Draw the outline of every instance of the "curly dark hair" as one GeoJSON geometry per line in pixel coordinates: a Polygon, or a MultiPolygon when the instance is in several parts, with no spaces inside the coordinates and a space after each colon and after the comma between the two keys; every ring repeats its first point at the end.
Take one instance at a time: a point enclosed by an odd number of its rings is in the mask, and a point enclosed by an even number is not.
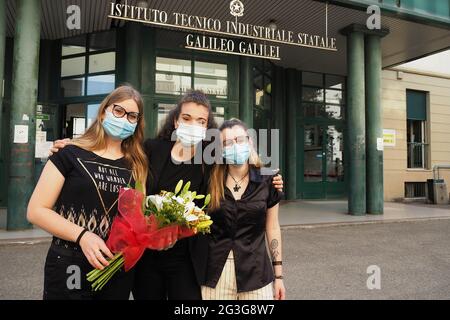
{"type": "Polygon", "coordinates": [[[192,102],[205,107],[208,109],[207,129],[214,129],[219,128],[215,120],[210,102],[206,95],[202,91],[198,90],[190,90],[178,101],[177,107],[170,111],[162,127],[158,133],[157,136],[158,139],[166,140],[170,141],[173,133],[176,129],[174,123],[180,116],[183,104],[192,102]]]}

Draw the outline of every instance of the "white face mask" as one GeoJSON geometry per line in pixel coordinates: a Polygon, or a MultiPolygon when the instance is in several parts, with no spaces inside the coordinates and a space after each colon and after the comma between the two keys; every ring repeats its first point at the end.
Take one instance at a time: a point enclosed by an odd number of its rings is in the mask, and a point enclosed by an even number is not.
{"type": "Polygon", "coordinates": [[[184,124],[185,123],[179,123],[179,125],[176,131],[177,138],[179,139],[183,146],[192,146],[197,144],[206,138],[206,128],[201,126],[184,124]]]}

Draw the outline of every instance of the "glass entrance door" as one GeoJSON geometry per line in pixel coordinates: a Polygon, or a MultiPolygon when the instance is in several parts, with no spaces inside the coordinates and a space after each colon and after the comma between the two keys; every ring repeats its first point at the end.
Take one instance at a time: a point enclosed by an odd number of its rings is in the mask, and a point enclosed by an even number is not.
{"type": "Polygon", "coordinates": [[[300,156],[303,164],[303,175],[299,182],[300,197],[306,199],[316,199],[337,198],[345,196],[344,163],[343,129],[341,125],[329,124],[306,124],[302,126],[303,128],[303,155],[300,156]]]}

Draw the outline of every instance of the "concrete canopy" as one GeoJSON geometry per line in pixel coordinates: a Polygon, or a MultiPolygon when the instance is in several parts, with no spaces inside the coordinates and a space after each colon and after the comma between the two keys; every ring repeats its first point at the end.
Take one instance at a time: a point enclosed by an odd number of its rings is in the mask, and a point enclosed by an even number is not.
{"type": "MultiPolygon", "coordinates": [[[[365,24],[369,15],[360,8],[351,8],[335,4],[328,4],[328,22],[326,18],[326,5],[323,1],[305,0],[242,0],[245,7],[244,17],[238,18],[240,22],[266,26],[272,19],[279,29],[290,30],[296,33],[301,32],[325,36],[328,24],[328,37],[337,37],[337,52],[280,44],[281,54],[281,61],[275,63],[282,66],[305,70],[346,75],[346,37],[339,34],[339,30],[351,24],[365,24]]],[[[450,27],[416,22],[404,19],[404,15],[382,15],[382,27],[390,30],[390,34],[382,39],[382,64],[384,68],[400,64],[444,50],[450,47],[450,27]]],[[[105,0],[42,0],[42,16],[41,39],[59,39],[81,34],[111,29],[123,25],[124,21],[111,20],[107,17],[111,1],[105,0]],[[75,3],[81,7],[81,30],[70,31],[66,26],[67,8],[75,3]]],[[[230,14],[230,1],[226,0],[213,1],[199,0],[154,0],[146,2],[152,8],[164,10],[170,13],[179,12],[200,16],[212,17],[223,21],[235,19],[230,14]]],[[[14,24],[16,12],[15,1],[8,0],[7,9],[7,35],[11,38],[14,34],[14,24]]],[[[115,0],[116,3],[127,3],[131,5],[141,5],[147,1],[131,0],[115,0]]],[[[173,33],[174,41],[178,39],[177,35],[173,33]]]]}

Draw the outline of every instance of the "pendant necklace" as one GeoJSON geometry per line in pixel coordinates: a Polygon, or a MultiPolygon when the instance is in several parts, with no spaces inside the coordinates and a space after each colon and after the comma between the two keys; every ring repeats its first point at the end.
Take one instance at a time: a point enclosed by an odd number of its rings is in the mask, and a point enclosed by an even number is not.
{"type": "Polygon", "coordinates": [[[241,188],[241,184],[243,180],[247,177],[248,173],[248,171],[245,176],[240,180],[238,181],[229,173],[228,173],[230,176],[234,181],[235,182],[235,186],[233,188],[234,192],[238,193],[241,188]]]}

